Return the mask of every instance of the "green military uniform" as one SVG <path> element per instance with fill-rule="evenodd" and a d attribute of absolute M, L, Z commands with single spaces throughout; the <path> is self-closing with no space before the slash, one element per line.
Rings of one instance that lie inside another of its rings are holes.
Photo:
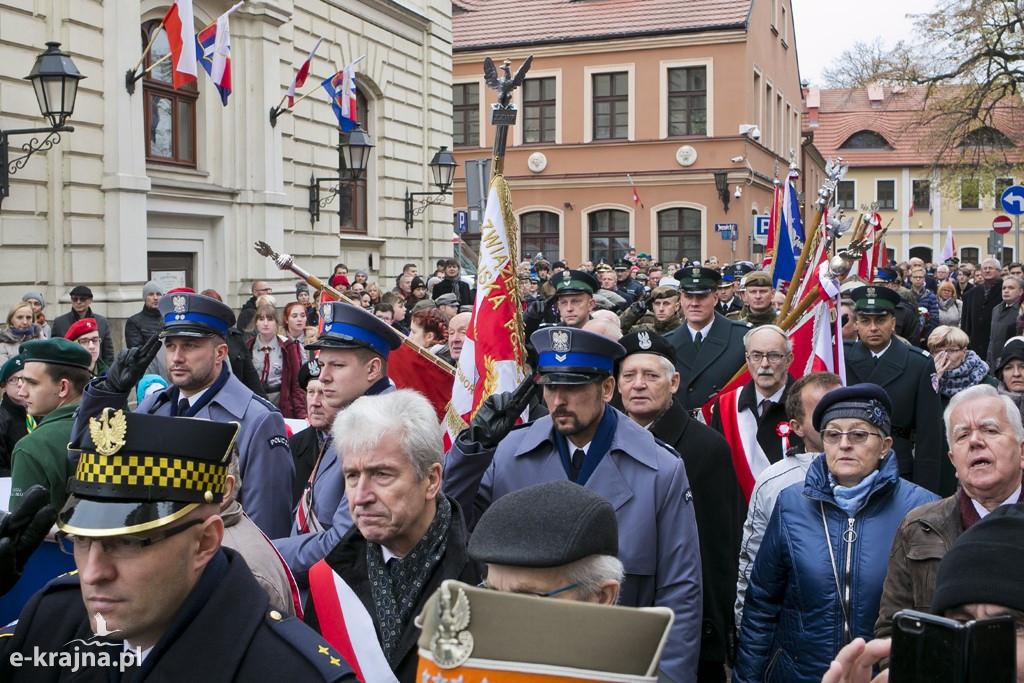
<path fill-rule="evenodd" d="M 80 403 L 76 401 L 56 409 L 39 422 L 34 431 L 20 440 L 16 445 L 12 455 L 12 472 L 10 509 L 14 509 L 26 491 L 35 484 L 41 484 L 51 492 L 51 503 L 57 510 L 65 503 L 67 481 L 74 473 L 67 456 L 67 448 L 74 423 L 74 413 Z"/>
<path fill-rule="evenodd" d="M 653 331 L 660 335 L 664 335 L 683 324 L 683 318 L 677 313 L 662 321 L 658 321 L 653 313 L 647 313 L 631 324 L 627 325 L 625 318 L 630 312 L 628 309 L 620 316 L 620 321 L 622 325 L 623 332 L 628 333 L 642 331 Z"/>
<path fill-rule="evenodd" d="M 774 308 L 770 308 L 766 311 L 758 313 L 753 312 L 746 303 L 739 311 L 730 312 L 726 317 L 732 320 L 748 323 L 754 327 L 776 323 L 777 314 Z"/>

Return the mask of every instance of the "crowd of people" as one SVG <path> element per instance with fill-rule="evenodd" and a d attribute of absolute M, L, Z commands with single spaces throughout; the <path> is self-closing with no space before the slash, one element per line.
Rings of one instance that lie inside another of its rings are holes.
<path fill-rule="evenodd" d="M 1024 462 L 1024 275 L 1020 264 L 924 264 L 919 258 L 877 269 L 869 282 L 847 277 L 835 314 L 844 340 L 845 376 L 795 367 L 793 344 L 778 315 L 786 294 L 752 263 L 666 263 L 632 249 L 611 263 L 524 261 L 517 266 L 529 370 L 519 388 L 487 397 L 445 453 L 437 413 L 426 398 L 389 380 L 388 361 L 405 336 L 452 365 L 460 360 L 477 293 L 454 259 L 440 259 L 429 279 L 408 263 L 389 288 L 340 263 L 327 281 L 349 301 L 325 301 L 303 281 L 283 296 L 261 279 L 237 313 L 216 292 L 143 286 L 141 311 L 128 319 L 120 354 L 87 286 L 71 289 L 71 310 L 47 323 L 43 294 L 27 291 L 0 331 L 0 473 L 11 477 L 10 515 L 0 520 L 0 589 L 8 588 L 55 519 L 59 546 L 73 557 L 78 573 L 47 584 L 0 640 L 0 678 L 40 674 L 12 664 L 12 655 L 112 631 L 125 652 L 138 649 L 131 680 L 181 675 L 199 638 L 225 655 L 223 678 L 291 671 L 286 678 L 413 682 L 424 665 L 420 613 L 444 583 L 618 607 L 660 607 L 675 615 L 660 653 L 659 676 L 668 681 L 858 681 L 888 665 L 894 616 L 906 608 L 967 619 L 1010 614 L 1024 654 L 1024 609 L 1012 561 L 1024 551 L 1022 481 Z M 963 577 L 983 556 L 993 580 L 973 583 Z M 452 655 L 429 646 L 435 664 Z M 750 380 L 730 384 L 740 368 Z"/>

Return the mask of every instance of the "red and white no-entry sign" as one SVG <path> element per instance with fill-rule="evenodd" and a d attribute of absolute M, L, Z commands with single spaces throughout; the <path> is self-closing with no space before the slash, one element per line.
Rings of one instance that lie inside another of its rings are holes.
<path fill-rule="evenodd" d="M 1011 218 L 1005 215 L 998 215 L 993 221 L 992 226 L 994 231 L 1001 234 L 1007 234 L 1012 228 L 1013 224 Z"/>

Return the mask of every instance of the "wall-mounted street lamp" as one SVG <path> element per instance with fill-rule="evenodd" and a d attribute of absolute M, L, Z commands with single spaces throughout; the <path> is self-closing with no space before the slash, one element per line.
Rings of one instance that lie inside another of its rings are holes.
<path fill-rule="evenodd" d="M 314 173 L 310 179 L 308 208 L 312 225 L 319 220 L 321 207 L 325 207 L 336 196 L 341 192 L 342 185 L 351 185 L 363 178 L 374 143 L 372 138 L 363 128 L 359 127 L 349 132 L 347 141 L 343 141 L 340 134 L 338 148 L 339 156 L 338 177 L 316 177 Z M 320 197 L 320 183 L 332 183 L 337 183 L 324 198 Z M 339 218 L 343 215 L 344 208 L 339 199 Z"/>
<path fill-rule="evenodd" d="M 730 193 L 728 187 L 728 173 L 725 171 L 716 171 L 714 174 L 715 183 L 718 194 L 722 202 L 725 213 L 729 212 L 728 211 L 730 200 Z"/>
<path fill-rule="evenodd" d="M 444 197 L 450 194 L 449 189 L 452 185 L 457 164 L 447 146 L 441 146 L 429 164 L 434 184 L 439 189 L 435 192 L 409 192 L 407 188 L 404 202 L 405 224 L 407 232 L 411 230 L 413 226 L 414 216 L 423 212 L 428 206 L 441 203 Z M 419 207 L 414 207 L 414 197 L 426 196 L 431 198 L 421 202 Z"/>
<path fill-rule="evenodd" d="M 73 132 L 74 127 L 63 125 L 73 112 L 79 83 L 83 77 L 69 55 L 59 50 L 60 42 L 48 42 L 46 51 L 37 56 L 34 66 L 26 79 L 32 82 L 41 114 L 50 121 L 51 127 L 0 130 L 0 204 L 10 193 L 9 177 L 25 166 L 28 160 L 35 152 L 48 150 L 61 141 L 61 132 Z M 46 134 L 44 138 L 34 137 L 22 146 L 24 154 L 13 159 L 9 158 L 8 144 L 10 136 Z"/>

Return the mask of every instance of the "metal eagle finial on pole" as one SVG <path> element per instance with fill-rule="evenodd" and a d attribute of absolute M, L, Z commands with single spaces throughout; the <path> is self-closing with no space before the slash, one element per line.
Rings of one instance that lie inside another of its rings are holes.
<path fill-rule="evenodd" d="M 492 105 L 491 123 L 496 126 L 493 151 L 492 175 L 502 175 L 507 138 L 508 126 L 516 124 L 517 110 L 511 103 L 512 92 L 523 84 L 532 63 L 532 54 L 522 63 L 514 76 L 511 75 L 511 62 L 506 58 L 501 68 L 503 75 L 499 77 L 497 68 L 490 56 L 484 59 L 484 70 L 485 82 L 488 87 L 498 92 L 497 104 Z"/>

